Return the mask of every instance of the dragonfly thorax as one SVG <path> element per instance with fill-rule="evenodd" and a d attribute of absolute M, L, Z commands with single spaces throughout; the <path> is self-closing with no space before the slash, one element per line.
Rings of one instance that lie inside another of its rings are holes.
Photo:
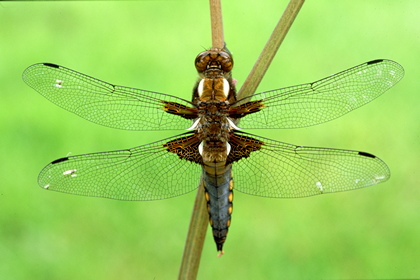
<path fill-rule="evenodd" d="M 231 121 L 229 121 L 226 102 L 210 103 L 202 102 L 199 107 L 199 120 L 195 128 L 195 132 L 200 142 L 199 151 L 203 158 L 203 162 L 218 162 L 225 161 L 230 150 L 229 141 L 232 130 Z"/>
<path fill-rule="evenodd" d="M 200 101 L 209 102 L 216 102 L 225 101 L 229 95 L 230 89 L 230 85 L 228 81 L 222 77 L 217 78 L 202 78 L 198 84 L 197 91 Z"/>

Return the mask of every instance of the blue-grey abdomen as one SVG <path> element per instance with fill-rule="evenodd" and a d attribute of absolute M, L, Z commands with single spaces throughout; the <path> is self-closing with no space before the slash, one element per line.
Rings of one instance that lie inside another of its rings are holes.
<path fill-rule="evenodd" d="M 212 227 L 214 239 L 216 243 L 218 251 L 221 251 L 227 235 L 231 220 L 233 193 L 233 183 L 231 173 L 231 165 L 221 166 L 220 163 L 209 164 L 207 163 L 203 168 L 203 175 L 205 190 L 205 194 L 209 214 L 210 224 Z"/>

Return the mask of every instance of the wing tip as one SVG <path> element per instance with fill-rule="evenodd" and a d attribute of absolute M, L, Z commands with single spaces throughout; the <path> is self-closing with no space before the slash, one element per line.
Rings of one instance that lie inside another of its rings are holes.
<path fill-rule="evenodd" d="M 69 160 L 69 157 L 63 157 L 58 159 L 57 159 L 51 162 L 50 164 L 55 164 Z"/>
<path fill-rule="evenodd" d="M 46 66 L 54 68 L 59 68 L 60 66 L 56 64 L 50 63 L 41 63 L 45 66 Z"/>
<path fill-rule="evenodd" d="M 365 152 L 358 152 L 359 155 L 372 158 L 376 158 L 376 156 L 372 154 Z"/>
<path fill-rule="evenodd" d="M 367 62 L 367 66 L 368 65 L 379 63 L 384 61 L 384 59 L 377 59 Z"/>

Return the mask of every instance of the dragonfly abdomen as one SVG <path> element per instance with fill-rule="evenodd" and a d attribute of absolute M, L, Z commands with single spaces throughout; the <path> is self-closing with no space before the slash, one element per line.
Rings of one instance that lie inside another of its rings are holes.
<path fill-rule="evenodd" d="M 233 202 L 233 183 L 231 175 L 231 165 L 225 166 L 225 162 L 219 162 L 217 163 L 206 163 L 203 167 L 203 174 L 205 191 L 205 195 L 207 202 L 207 206 L 209 214 L 209 218 L 217 248 L 218 251 L 222 251 L 223 245 L 226 239 L 231 220 L 231 216 L 233 207 L 232 200 Z"/>

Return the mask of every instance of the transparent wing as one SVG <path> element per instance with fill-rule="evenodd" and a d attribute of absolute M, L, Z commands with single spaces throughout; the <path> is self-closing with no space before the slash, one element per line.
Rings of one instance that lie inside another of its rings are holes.
<path fill-rule="evenodd" d="M 252 152 L 248 158 L 244 158 L 233 164 L 232 172 L 236 190 L 252 195 L 277 198 L 294 198 L 310 196 L 319 194 L 346 191 L 370 186 L 387 180 L 390 176 L 390 172 L 386 164 L 379 158 L 371 154 L 358 151 L 322 148 L 297 146 L 253 135 L 246 134 L 264 143 L 259 151 Z"/>
<path fill-rule="evenodd" d="M 367 62 L 315 82 L 259 93 L 237 102 L 242 103 L 252 100 L 263 100 L 263 108 L 260 112 L 248 115 L 241 119 L 239 125 L 242 128 L 296 128 L 310 126 L 326 122 L 339 117 L 371 101 L 379 96 L 389 89 L 402 79 L 404 74 L 404 70 L 401 65 L 393 61 L 380 59 Z"/>
<path fill-rule="evenodd" d="M 122 200 L 153 200 L 169 198 L 187 193 L 197 188 L 200 180 L 201 172 L 201 166 L 186 160 L 181 160 L 177 154 L 168 152 L 163 145 L 170 141 L 179 137 L 180 135 L 131 149 L 78 155 L 57 159 L 46 166 L 39 175 L 38 180 L 39 185 L 45 189 L 78 195 L 100 197 Z"/>
<path fill-rule="evenodd" d="M 187 193 L 197 188 L 201 173 L 201 166 L 181 158 L 177 154 L 168 152 L 164 145 L 173 140 L 178 138 L 182 135 L 178 135 L 167 139 L 130 149 L 73 156 L 57 159 L 46 166 L 41 172 L 38 179 L 39 185 L 45 189 L 79 195 L 101 197 L 123 200 L 152 200 L 169 198 Z M 326 193 L 345 191 L 365 187 L 386 181 L 390 175 L 389 169 L 383 161 L 369 153 L 347 150 L 297 146 L 252 135 L 246 134 L 264 143 L 259 151 L 252 152 L 248 157 L 233 163 L 233 176 L 236 190 L 253 195 L 280 198 L 294 198 Z"/>
<path fill-rule="evenodd" d="M 28 67 L 23 73 L 23 79 L 27 84 L 53 103 L 92 122 L 102 125 L 114 128 L 130 130 L 154 130 L 185 129 L 192 125 L 190 120 L 169 114 L 163 110 L 164 105 L 161 101 L 174 102 L 189 107 L 194 107 L 191 103 L 183 99 L 174 96 L 138 89 L 114 85 L 83 74 L 59 65 L 48 63 L 40 63 Z"/>

